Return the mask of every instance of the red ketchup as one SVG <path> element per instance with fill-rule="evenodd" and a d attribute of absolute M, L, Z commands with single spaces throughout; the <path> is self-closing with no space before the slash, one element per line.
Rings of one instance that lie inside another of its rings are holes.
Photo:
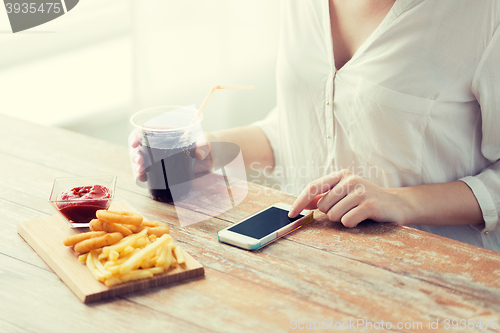
<path fill-rule="evenodd" d="M 66 192 L 63 192 L 58 195 L 56 204 L 58 209 L 66 218 L 72 222 L 82 222 L 87 223 L 96 217 L 96 210 L 109 209 L 111 194 L 108 188 L 101 185 L 92 185 L 88 186 L 84 186 L 76 187 Z"/>

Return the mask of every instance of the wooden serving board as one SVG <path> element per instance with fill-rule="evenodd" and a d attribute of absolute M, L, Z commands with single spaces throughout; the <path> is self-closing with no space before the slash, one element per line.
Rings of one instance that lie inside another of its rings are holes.
<path fill-rule="evenodd" d="M 20 235 L 74 293 L 83 303 L 89 303 L 165 284 L 204 275 L 204 267 L 183 250 L 186 263 L 178 266 L 162 274 L 156 275 L 152 278 L 130 282 L 112 287 L 107 287 L 102 283 L 96 280 L 84 263 L 78 261 L 78 254 L 70 247 L 63 246 L 63 240 L 69 236 L 78 233 L 88 231 L 88 228 L 74 229 L 70 228 L 61 216 L 57 214 L 52 216 L 19 223 L 17 230 Z M 124 211 L 132 211 L 137 212 L 131 205 L 124 201 L 114 201 L 109 210 Z"/>

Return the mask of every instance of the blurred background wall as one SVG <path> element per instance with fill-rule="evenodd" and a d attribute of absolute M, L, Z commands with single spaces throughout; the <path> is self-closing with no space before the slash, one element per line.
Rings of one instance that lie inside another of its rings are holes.
<path fill-rule="evenodd" d="M 5 11 L 0 10 L 0 113 L 49 126 L 58 126 L 124 145 L 131 128 L 127 121 L 130 115 L 141 108 L 165 104 L 185 105 L 192 104 L 199 106 L 212 86 L 219 84 L 255 84 L 254 91 L 216 91 L 204 112 L 203 130 L 210 131 L 248 124 L 264 117 L 275 104 L 275 63 L 277 50 L 279 11 L 279 0 L 146 0 L 81 0 L 73 10 L 55 20 L 23 32 L 12 34 Z"/>
<path fill-rule="evenodd" d="M 55 20 L 22 32 L 12 34 L 5 9 L 0 8 L 0 112 L 9 115 L 44 125 L 66 127 L 86 133 L 103 135 L 106 140 L 124 143 L 123 133 L 115 125 L 131 111 L 134 98 L 132 75 L 132 35 L 131 2 L 119 0 L 83 0 L 71 11 Z M 103 134 L 95 130 L 99 125 L 108 124 Z"/>

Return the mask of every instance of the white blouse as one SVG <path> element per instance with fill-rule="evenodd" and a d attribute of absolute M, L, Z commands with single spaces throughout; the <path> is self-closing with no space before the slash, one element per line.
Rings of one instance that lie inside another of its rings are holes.
<path fill-rule="evenodd" d="M 336 72 L 332 44 L 328 0 L 283 0 L 280 46 L 277 64 L 277 107 L 262 121 L 256 123 L 267 135 L 275 156 L 274 176 L 281 180 L 284 191 L 296 195 L 310 182 L 328 173 L 346 168 L 379 185 L 386 187 L 397 187 L 462 180 L 470 187 L 479 202 L 486 226 L 480 230 L 466 226 L 446 227 L 416 226 L 424 230 L 500 252 L 500 230 L 500 202 L 500 0 L 397 0 L 381 24 L 341 69 Z"/>

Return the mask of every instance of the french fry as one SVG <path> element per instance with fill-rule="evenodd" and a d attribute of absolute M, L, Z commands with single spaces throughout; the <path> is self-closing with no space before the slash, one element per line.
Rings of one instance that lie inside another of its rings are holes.
<path fill-rule="evenodd" d="M 123 255 L 128 255 L 128 254 L 133 252 L 135 248 L 136 247 L 131 246 L 133 245 L 128 245 L 121 253 L 125 254 Z"/>
<path fill-rule="evenodd" d="M 79 260 L 86 263 L 88 268 L 97 280 L 102 282 L 109 287 L 131 281 L 146 279 L 162 273 L 179 264 L 184 264 L 185 260 L 181 248 L 177 246 L 169 234 L 168 226 L 160 222 L 143 221 L 142 224 L 134 225 L 122 224 L 118 220 L 112 224 L 97 220 L 94 220 L 92 224 L 93 229 L 100 229 L 109 232 L 114 231 L 113 236 L 122 235 L 120 231 L 127 230 L 122 234 L 127 235 L 114 244 L 91 250 L 87 253 L 79 256 Z"/>
<path fill-rule="evenodd" d="M 103 248 L 103 252 L 107 255 L 113 250 L 120 252 L 124 249 L 129 245 L 133 244 L 136 240 L 146 235 L 147 234 L 147 230 L 145 228 L 144 230 L 136 234 L 131 235 L 124 238 L 123 239 L 123 240 L 118 243 L 111 246 L 108 246 Z"/>
<path fill-rule="evenodd" d="M 162 267 L 154 267 L 146 269 L 143 271 L 148 271 L 152 273 L 154 275 L 160 274 L 164 272 L 166 270 Z"/>
<path fill-rule="evenodd" d="M 96 232 L 99 231 L 103 231 L 103 228 L 101 223 L 102 222 L 97 219 L 94 219 L 89 222 L 89 227 L 92 231 Z"/>
<path fill-rule="evenodd" d="M 176 246 L 175 245 L 174 252 L 178 264 L 183 264 L 185 263 L 185 259 L 183 255 L 180 247 Z"/>
<path fill-rule="evenodd" d="M 112 273 L 105 269 L 105 268 L 101 262 L 98 258 L 96 251 L 91 251 L 90 255 L 92 256 L 92 259 L 97 270 L 101 273 L 103 277 L 107 279 L 112 277 Z"/>
<path fill-rule="evenodd" d="M 81 262 L 86 262 L 88 253 L 84 253 L 86 254 L 79 255 L 78 260 Z"/>
<path fill-rule="evenodd" d="M 122 275 L 120 279 L 122 282 L 126 282 L 135 280 L 144 279 L 148 278 L 153 277 L 153 273 L 147 270 L 134 270 Z"/>
<path fill-rule="evenodd" d="M 79 253 L 84 253 L 89 252 L 93 250 L 100 249 L 103 247 L 118 243 L 124 236 L 120 233 L 110 233 L 112 234 L 107 234 L 97 237 L 85 240 L 78 243 L 74 246 L 74 250 Z"/>
<path fill-rule="evenodd" d="M 133 232 L 129 229 L 119 224 L 112 223 L 106 222 L 101 221 L 101 225 L 103 230 L 109 233 L 117 232 L 122 233 L 123 236 L 125 237 L 133 234 Z"/>
<path fill-rule="evenodd" d="M 137 248 L 139 247 L 143 247 L 147 245 L 152 242 L 146 237 L 142 237 L 144 238 L 140 238 L 134 242 L 133 246 Z"/>
<path fill-rule="evenodd" d="M 105 278 L 97 269 L 95 265 L 93 259 L 93 257 L 90 253 L 88 256 L 87 254 L 86 264 L 89 269 L 94 276 L 97 280 L 102 282 L 106 279 Z"/>
<path fill-rule="evenodd" d="M 148 227 L 146 228 L 148 233 L 148 235 L 154 235 L 158 237 L 160 237 L 165 234 L 169 234 L 169 230 L 168 226 L 164 225 L 165 226 L 157 227 Z"/>
<path fill-rule="evenodd" d="M 119 271 L 120 265 L 114 265 L 116 266 L 111 266 L 107 267 L 107 270 L 113 274 L 114 275 L 119 275 Z"/>
<path fill-rule="evenodd" d="M 143 226 L 148 227 L 156 227 L 165 226 L 165 224 L 161 222 L 153 221 L 143 221 L 142 224 Z"/>
<path fill-rule="evenodd" d="M 161 248 L 160 247 L 161 252 L 156 262 L 157 267 L 160 267 L 164 265 L 167 259 L 167 253 L 170 249 L 169 244 L 166 245 Z"/>
<path fill-rule="evenodd" d="M 107 271 L 109 267 L 118 265 L 119 264 L 115 261 L 107 261 L 102 265 L 104 266 Z"/>
<path fill-rule="evenodd" d="M 109 256 L 109 260 L 114 261 L 115 261 L 119 258 L 120 254 L 117 251 L 113 250 L 114 251 L 110 251 Z"/>
<path fill-rule="evenodd" d="M 96 215 L 99 220 L 108 223 L 117 223 L 135 225 L 139 225 L 143 222 L 143 218 L 140 214 L 133 212 L 117 211 L 103 210 L 97 210 Z"/>
<path fill-rule="evenodd" d="M 158 248 L 165 244 L 168 240 L 167 235 L 164 235 L 154 242 L 149 244 L 143 249 L 135 254 L 129 259 L 124 263 L 122 265 L 120 269 L 120 274 L 124 275 L 125 274 L 140 266 L 141 262 L 146 258 L 151 256 L 152 257 L 156 250 Z"/>
<path fill-rule="evenodd" d="M 163 266 L 166 269 L 164 270 L 168 270 L 171 266 L 173 258 L 172 251 L 172 244 L 167 244 L 167 256 L 165 262 Z"/>
<path fill-rule="evenodd" d="M 151 259 L 152 263 L 156 264 L 157 261 L 162 251 L 162 248 L 164 247 L 159 248 L 157 249 L 155 254 L 153 258 Z"/>
<path fill-rule="evenodd" d="M 140 268 L 145 269 L 151 268 L 153 265 L 152 266 L 150 258 L 146 258 L 141 262 L 140 267 Z"/>
<path fill-rule="evenodd" d="M 138 252 L 141 251 L 141 248 L 136 248 L 131 252 L 125 255 L 118 257 L 120 258 L 115 261 L 119 264 L 120 264 L 124 263 L 127 260 L 133 255 Z"/>
<path fill-rule="evenodd" d="M 129 225 L 125 224 L 124 227 L 127 228 L 135 234 L 141 232 L 145 227 L 145 226 L 141 224 L 142 225 Z"/>
<path fill-rule="evenodd" d="M 107 279 L 104 281 L 105 285 L 109 287 L 114 285 L 122 283 L 123 282 L 119 279 L 121 278 L 115 277 L 111 277 L 113 278 Z"/>
<path fill-rule="evenodd" d="M 101 236 L 107 233 L 103 231 L 98 231 L 96 232 L 92 231 L 90 232 L 82 233 L 70 236 L 63 241 L 64 246 L 73 246 L 77 244 L 82 241 L 93 238 Z"/>

